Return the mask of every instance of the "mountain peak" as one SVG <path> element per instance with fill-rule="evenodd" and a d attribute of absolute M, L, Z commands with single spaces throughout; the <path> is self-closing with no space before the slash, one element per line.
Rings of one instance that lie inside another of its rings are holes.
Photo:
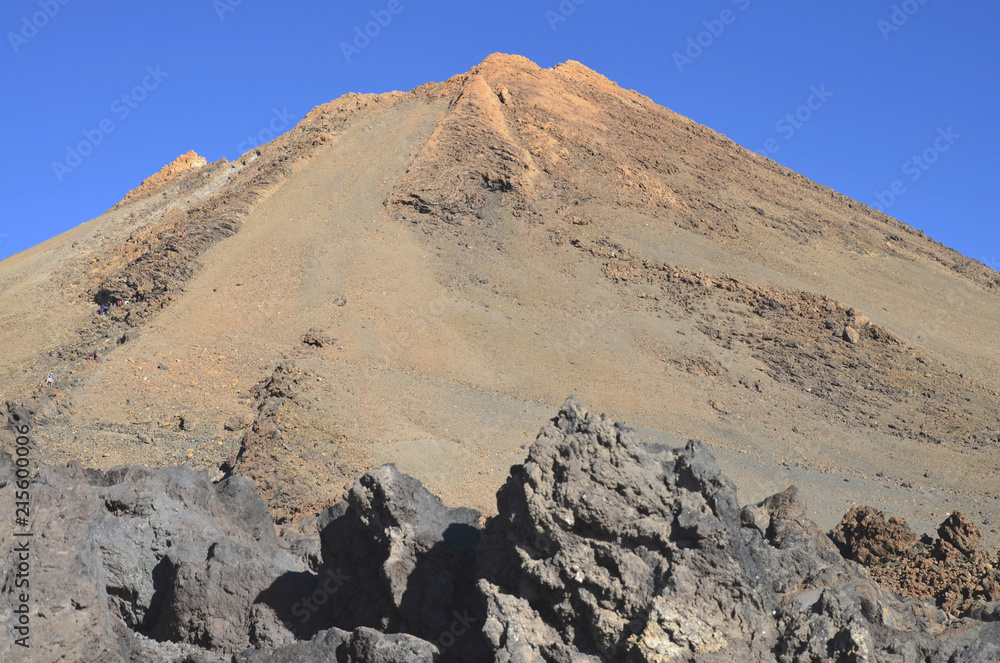
<path fill-rule="evenodd" d="M 450 79 L 405 92 L 349 94 L 315 108 L 292 129 L 230 163 L 184 153 L 128 194 L 120 208 L 0 264 L 0 384 L 6 400 L 37 399 L 40 462 L 79 462 L 106 470 L 122 464 L 222 467 L 252 479 L 276 517 L 291 523 L 339 500 L 358 474 L 391 461 L 449 502 L 496 514 L 496 492 L 569 385 L 598 412 L 637 422 L 660 442 L 698 438 L 724 451 L 741 489 L 758 490 L 776 477 L 800 476 L 822 527 L 834 527 L 859 494 L 912 505 L 906 520 L 922 528 L 937 527 L 942 510 L 980 511 L 989 502 L 1000 429 L 999 276 L 883 214 L 808 180 L 572 60 L 544 69 L 522 56 L 495 53 Z M 913 503 L 914 484 L 949 499 Z"/>
<path fill-rule="evenodd" d="M 483 61 L 473 68 L 473 72 L 478 72 L 484 70 L 511 70 L 515 69 L 537 71 L 541 69 L 538 65 L 526 57 L 520 55 L 497 52 L 486 57 Z"/>
<path fill-rule="evenodd" d="M 199 155 L 192 150 L 183 154 L 164 166 L 156 173 L 147 178 L 137 187 L 129 192 L 113 209 L 117 208 L 127 203 L 160 190 L 186 172 L 200 168 L 207 165 L 207 159 Z"/>

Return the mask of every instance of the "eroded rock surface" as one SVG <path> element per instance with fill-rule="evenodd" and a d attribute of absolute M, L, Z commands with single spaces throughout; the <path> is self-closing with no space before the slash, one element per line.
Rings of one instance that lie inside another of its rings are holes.
<path fill-rule="evenodd" d="M 319 521 L 322 535 L 324 565 L 319 574 L 345 579 L 330 607 L 320 614 L 340 628 L 374 627 L 387 632 L 403 631 L 454 648 L 474 650 L 477 643 L 468 641 L 478 629 L 479 618 L 472 615 L 476 548 L 479 532 L 479 512 L 465 508 L 449 508 L 414 479 L 387 465 L 362 476 L 346 495 L 346 500 L 321 514 Z"/>
<path fill-rule="evenodd" d="M 450 507 L 390 464 L 366 474 L 334 505 L 299 529 L 301 541 L 277 537 L 267 506 L 249 479 L 233 475 L 216 484 L 192 470 L 124 467 L 101 473 L 78 466 L 44 467 L 30 486 L 35 531 L 31 593 L 32 650 L 25 660 L 11 638 L 17 619 L 16 568 L 2 566 L 0 614 L 1 660 L 286 663 L 488 662 L 509 663 L 827 662 L 950 663 L 1000 661 L 1000 625 L 988 586 L 948 585 L 928 601 L 891 594 L 909 586 L 888 584 L 880 574 L 892 560 L 907 559 L 907 577 L 937 582 L 940 569 L 951 568 L 961 578 L 992 582 L 976 528 L 959 513 L 948 517 L 935 540 L 917 542 L 904 523 L 869 509 L 855 509 L 830 538 L 808 520 L 804 503 L 794 487 L 741 509 L 734 488 L 699 441 L 680 449 L 645 446 L 628 427 L 594 415 L 571 397 L 498 492 L 498 515 L 481 527 L 477 511 Z M 0 509 L 13 510 L 16 469 L 8 455 L 0 458 Z M 11 550 L 9 531 L 3 531 L 0 543 Z"/>
<path fill-rule="evenodd" d="M 829 535 L 845 557 L 856 560 L 867 568 L 872 578 L 888 590 L 908 597 L 931 600 L 947 613 L 965 616 L 972 615 L 991 620 L 1000 619 L 1000 558 L 989 554 L 981 547 L 981 535 L 974 525 L 960 512 L 953 513 L 939 526 L 937 539 L 925 536 L 919 540 L 903 521 L 896 518 L 886 519 L 882 512 L 867 506 L 854 507 Z"/>
<path fill-rule="evenodd" d="M 277 617 L 276 608 L 256 602 L 261 590 L 275 578 L 296 574 L 311 578 L 302 564 L 279 547 L 267 509 L 248 479 L 237 477 L 215 485 L 205 476 L 186 467 L 156 470 L 140 467 L 118 468 L 104 473 L 76 466 L 42 468 L 29 488 L 31 508 L 30 581 L 31 661 L 67 660 L 67 650 L 81 653 L 68 660 L 116 661 L 130 658 L 129 651 L 146 646 L 129 642 L 135 633 L 221 653 L 237 652 L 252 646 L 275 646 L 295 639 Z M 8 566 L 5 554 L 0 597 L 0 622 L 7 632 L 14 623 L 16 569 Z M 15 490 L 14 469 L 7 454 L 0 464 L 0 503 L 7 513 L 14 513 Z M 12 637 L 0 637 L 0 660 L 22 660 Z M 10 528 L 4 528 L 0 540 L 6 552 L 16 545 Z M 288 583 L 284 596 L 297 598 L 303 589 Z"/>
<path fill-rule="evenodd" d="M 805 507 L 794 488 L 740 511 L 733 486 L 722 474 L 702 444 L 693 441 L 683 449 L 650 454 L 628 428 L 588 413 L 575 399 L 569 399 L 551 426 L 541 432 L 523 466 L 516 467 L 498 496 L 499 515 L 487 528 L 479 554 L 480 572 L 490 583 L 480 583 L 488 616 L 485 629 L 499 661 L 879 661 L 948 660 L 975 642 L 977 660 L 995 660 L 997 653 L 976 622 L 957 622 L 925 604 L 897 600 L 874 583 L 857 565 L 844 559 L 830 540 L 805 517 Z"/>

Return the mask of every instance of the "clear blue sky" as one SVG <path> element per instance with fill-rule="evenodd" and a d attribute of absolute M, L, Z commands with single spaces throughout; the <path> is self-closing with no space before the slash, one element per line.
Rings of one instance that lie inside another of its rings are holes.
<path fill-rule="evenodd" d="M 971 257 L 990 262 L 1000 261 L 996 179 L 1000 173 L 1000 65 L 1000 4 L 992 0 L 871 0 L 849 3 L 747 0 L 616 2 L 605 0 L 478 2 L 406 0 L 268 2 L 264 0 L 183 0 L 125 3 L 106 0 L 5 0 L 0 9 L 3 158 L 0 162 L 0 259 L 103 213 L 140 181 L 191 148 L 210 160 L 235 158 L 275 127 L 285 131 L 313 107 L 347 93 L 404 90 L 464 72 L 493 52 L 519 53 L 546 67 L 573 59 L 801 173 L 865 203 L 894 196 L 888 212 Z M 368 27 L 376 36 L 345 56 L 344 49 L 374 16 L 388 24 Z M 85 155 L 66 152 L 82 142 Z"/>

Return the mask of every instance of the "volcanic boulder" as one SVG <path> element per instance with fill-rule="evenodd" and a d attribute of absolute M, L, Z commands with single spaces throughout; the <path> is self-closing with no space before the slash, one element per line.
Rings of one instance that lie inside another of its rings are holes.
<path fill-rule="evenodd" d="M 363 626 L 351 634 L 335 628 L 319 632 L 311 640 L 281 647 L 272 652 L 245 652 L 234 657 L 234 663 L 438 663 L 437 649 L 427 642 L 405 634 L 387 635 Z"/>
<path fill-rule="evenodd" d="M 961 512 L 951 513 L 938 529 L 938 539 L 926 535 L 918 539 L 902 520 L 894 518 L 887 520 L 882 512 L 867 506 L 853 508 L 829 535 L 846 558 L 855 560 L 866 567 L 871 577 L 885 589 L 912 598 L 931 600 L 946 613 L 959 616 L 977 616 L 986 621 L 996 621 L 1000 615 L 1000 556 L 988 554 L 981 546 L 981 534 Z"/>
<path fill-rule="evenodd" d="M 400 473 L 393 465 L 386 465 L 366 474 L 356 481 L 343 502 L 325 511 L 320 518 L 324 565 L 319 574 L 334 574 L 347 579 L 321 618 L 340 628 L 351 629 L 366 626 L 389 632 L 406 632 L 431 641 L 453 646 L 458 638 L 462 645 L 479 630 L 469 612 L 474 591 L 475 552 L 479 531 L 479 512 L 465 508 L 448 508 L 415 479 Z M 457 620 L 463 625 L 459 628 L 453 626 Z"/>
<path fill-rule="evenodd" d="M 683 449 L 648 452 L 628 427 L 591 415 L 572 397 L 534 443 L 524 464 L 513 468 L 506 484 L 498 493 L 498 516 L 488 524 L 481 541 L 478 558 L 486 636 L 497 653 L 494 660 L 665 662 L 670 661 L 945 661 L 972 644 L 986 659 L 994 661 L 1000 650 L 983 645 L 975 624 L 948 629 L 944 615 L 917 603 L 901 601 L 883 592 L 857 565 L 843 558 L 831 541 L 805 517 L 805 507 L 794 488 L 739 511 L 734 486 L 723 475 L 702 444 L 692 441 Z"/>
<path fill-rule="evenodd" d="M 252 646 L 273 646 L 294 640 L 270 606 L 256 603 L 260 588 L 289 573 L 304 573 L 302 564 L 280 549 L 265 505 L 247 479 L 240 478 L 217 484 L 187 467 L 155 470 L 141 467 L 116 468 L 105 473 L 75 465 L 42 468 L 29 487 L 32 523 L 30 592 L 32 661 L 66 660 L 67 652 L 79 652 L 73 660 L 120 661 L 135 632 L 230 653 Z M 0 506 L 14 514 L 13 470 L 8 456 L 0 461 Z M 0 624 L 16 606 L 17 594 L 0 593 Z M 0 637 L 0 660 L 14 660 L 13 637 Z M 14 545 L 8 528 L 0 533 L 0 545 L 7 551 Z M 3 568 L 2 586 L 14 587 L 14 569 Z M 298 587 L 287 586 L 289 597 L 297 596 Z"/>

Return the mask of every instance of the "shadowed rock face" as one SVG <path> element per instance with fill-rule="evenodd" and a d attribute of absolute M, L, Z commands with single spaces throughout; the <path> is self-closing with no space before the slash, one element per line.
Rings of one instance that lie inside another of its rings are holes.
<path fill-rule="evenodd" d="M 571 397 L 497 494 L 499 514 L 480 529 L 476 511 L 448 508 L 414 479 L 387 465 L 361 477 L 341 501 L 316 519 L 323 560 L 312 567 L 288 550 L 309 549 L 308 542 L 278 539 L 264 503 L 248 479 L 233 476 L 217 484 L 186 468 L 160 470 L 132 467 L 102 473 L 77 467 L 43 468 L 30 486 L 35 530 L 31 604 L 32 661 L 234 661 L 238 663 L 372 663 L 454 661 L 536 662 L 807 661 L 963 662 L 1000 660 L 1000 631 L 984 621 L 953 618 L 931 604 L 887 594 L 805 517 L 806 509 L 795 487 L 740 510 L 735 490 L 702 444 L 693 440 L 683 449 L 646 448 L 629 428 L 593 415 Z M 861 545 L 859 526 L 878 529 L 878 518 L 854 514 L 840 530 L 839 545 L 884 555 L 906 549 L 912 539 Z M 0 622 L 5 630 L 0 658 L 14 661 L 15 569 L 3 567 Z M 942 543 L 959 555 L 976 556 L 977 531 L 958 515 L 942 526 Z M 0 461 L 0 508 L 14 510 L 14 466 L 6 455 Z M 13 545 L 7 529 L 0 536 L 7 551 Z"/>
<path fill-rule="evenodd" d="M 42 468 L 29 488 L 32 526 L 30 591 L 32 660 L 63 660 L 67 647 L 102 661 L 117 661 L 121 638 L 129 638 L 132 631 L 164 640 L 174 640 L 222 652 L 239 651 L 257 644 L 273 646 L 294 640 L 269 607 L 254 604 L 270 579 L 292 571 L 304 575 L 305 567 L 279 547 L 266 507 L 247 478 L 237 477 L 213 485 L 206 476 L 184 468 L 153 470 L 141 467 L 122 467 L 103 473 L 76 466 Z M 13 514 L 16 484 L 8 455 L 0 466 L 0 501 Z M 18 651 L 6 636 L 0 646 L 0 659 L 13 660 Z M 15 608 L 15 594 L 4 593 L 0 616 Z M 14 587 L 13 570 L 5 568 L 4 587 Z M 9 527 L 1 536 L 6 551 L 12 546 Z"/>
<path fill-rule="evenodd" d="M 475 581 L 475 555 L 479 529 L 479 513 L 468 508 L 448 508 L 417 481 L 388 464 L 362 476 L 353 486 L 342 503 L 321 512 L 318 522 L 322 544 L 323 563 L 317 573 L 331 589 L 331 600 L 314 609 L 305 605 L 294 614 L 304 634 L 332 626 L 347 629 L 369 627 L 388 632 L 405 632 L 435 641 L 450 629 L 455 619 L 469 614 Z M 470 625 L 465 626 L 462 634 L 471 634 Z"/>

